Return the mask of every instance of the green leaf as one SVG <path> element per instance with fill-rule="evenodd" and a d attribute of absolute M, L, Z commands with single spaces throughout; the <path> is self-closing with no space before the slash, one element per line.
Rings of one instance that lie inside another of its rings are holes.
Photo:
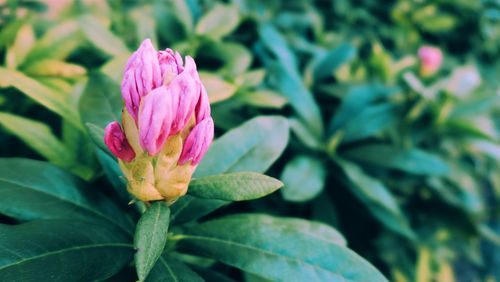
<path fill-rule="evenodd" d="M 161 256 L 160 256 L 156 264 L 147 277 L 146 282 L 162 281 L 163 282 L 190 282 L 205 281 L 201 277 L 182 262 L 170 256 L 166 252 Z"/>
<path fill-rule="evenodd" d="M 285 200 L 296 202 L 302 202 L 310 200 L 314 198 L 319 194 L 320 194 L 324 187 L 326 178 L 326 172 L 323 164 L 318 159 L 302 155 L 296 157 L 286 165 L 282 173 L 281 178 L 285 184 L 281 192 Z"/>
<path fill-rule="evenodd" d="M 257 199 L 265 196 L 275 191 L 284 185 L 282 182 L 271 177 L 257 173 L 249 172 L 237 172 L 235 173 L 223 174 L 193 179 L 190 183 L 188 191 L 190 195 L 201 198 L 210 199 L 214 199 L 230 201 L 241 201 Z"/>
<path fill-rule="evenodd" d="M 252 91 L 242 93 L 235 96 L 238 100 L 246 104 L 257 107 L 263 108 L 280 109 L 284 107 L 287 103 L 287 99 L 278 93 L 271 90 L 258 90 Z"/>
<path fill-rule="evenodd" d="M 120 93 L 120 87 L 115 82 L 105 75 L 98 73 L 92 73 L 90 76 L 79 104 L 79 109 L 82 119 L 86 123 L 91 123 L 101 128 L 105 128 L 107 124 L 113 121 L 121 121 L 121 112 L 123 105 Z"/>
<path fill-rule="evenodd" d="M 144 213 L 141 217 L 137 225 L 134 240 L 134 246 L 137 250 L 135 257 L 135 263 L 138 276 L 140 281 L 144 281 L 148 274 L 155 265 L 162 253 L 167 241 L 167 235 L 169 226 L 170 210 L 165 202 L 154 202 Z"/>
<path fill-rule="evenodd" d="M 38 103 L 59 115 L 70 122 L 77 127 L 81 129 L 80 119 L 75 109 L 68 103 L 67 98 L 63 93 L 60 93 L 19 72 L 5 69 L 0 67 L 0 87 L 12 87 L 16 88 Z"/>
<path fill-rule="evenodd" d="M 266 171 L 282 153 L 288 143 L 289 133 L 289 129 L 288 122 L 285 118 L 276 116 L 262 116 L 251 119 L 239 127 L 228 132 L 218 139 L 213 142 L 210 148 L 195 172 L 195 177 L 200 177 L 207 176 L 229 172 L 252 171 L 261 173 Z"/>
<path fill-rule="evenodd" d="M 221 200 L 208 199 L 204 199 L 195 197 L 189 195 L 185 195 L 175 202 L 171 207 L 172 212 L 171 219 L 172 224 L 176 225 L 192 221 L 204 216 L 226 205 L 230 204 L 230 202 Z"/>
<path fill-rule="evenodd" d="M 129 52 L 122 39 L 113 34 L 110 30 L 102 25 L 97 18 L 89 15 L 85 15 L 78 19 L 78 23 L 83 32 L 90 42 L 95 46 L 108 55 L 113 56 Z"/>
<path fill-rule="evenodd" d="M 40 220 L 14 226 L 0 224 L 0 277 L 5 281 L 38 281 L 42 280 L 59 281 L 98 281 L 103 280 L 115 274 L 131 260 L 133 255 L 133 249 L 129 239 L 121 232 L 109 226 L 97 225 L 72 219 L 64 220 Z"/>
<path fill-rule="evenodd" d="M 197 255 L 209 257 L 246 271 L 274 281 L 388 281 L 375 268 L 362 258 L 347 248 L 341 235 L 334 229 L 323 224 L 297 219 L 278 218 L 266 215 L 250 214 L 230 216 L 196 225 L 185 229 L 180 241 L 180 250 Z"/>
<path fill-rule="evenodd" d="M 332 118 L 329 129 L 329 134 L 332 134 L 351 120 L 376 101 L 393 95 L 399 89 L 386 87 L 378 84 L 369 84 L 365 85 L 354 86 L 349 89 L 340 107 Z"/>
<path fill-rule="evenodd" d="M 415 235 L 411 229 L 404 214 L 401 211 L 395 199 L 388 189 L 378 180 L 364 173 L 359 167 L 352 163 L 336 157 L 335 161 L 341 168 L 348 178 L 351 184 L 351 190 L 360 201 L 364 203 L 370 212 L 384 225 L 391 230 L 411 240 L 415 239 Z"/>
<path fill-rule="evenodd" d="M 24 142 L 31 148 L 51 162 L 60 166 L 67 167 L 71 165 L 74 161 L 72 153 L 68 151 L 65 145 L 54 135 L 49 127 L 43 123 L 7 113 L 0 112 L 0 125 L 16 136 Z"/>
<path fill-rule="evenodd" d="M 268 67 L 272 79 L 272 83 L 282 95 L 286 97 L 292 107 L 298 115 L 307 125 L 316 138 L 321 138 L 323 134 L 323 122 L 320 110 L 311 93 L 306 87 L 298 71 L 298 66 L 295 55 L 291 50 L 283 35 L 276 30 L 271 24 L 263 24 L 259 26 L 259 35 L 261 40 L 268 49 L 278 58 L 277 62 L 264 62 Z"/>
<path fill-rule="evenodd" d="M 88 129 L 89 135 L 91 139 L 97 147 L 110 156 L 111 158 L 115 159 L 115 157 L 111 152 L 104 142 L 104 129 L 94 124 L 90 123 L 86 123 L 86 125 Z"/>
<path fill-rule="evenodd" d="M 251 66 L 253 58 L 251 51 L 242 44 L 230 42 L 216 42 L 210 41 L 198 47 L 198 50 L 202 50 L 198 56 L 211 60 L 222 63 L 221 67 L 217 69 L 217 72 L 225 77 L 233 78 L 244 73 Z"/>
<path fill-rule="evenodd" d="M 86 69 L 79 65 L 73 64 L 58 60 L 50 59 L 45 59 L 34 62 L 25 68 L 24 69 L 24 73 L 31 76 L 41 76 L 43 77 L 48 76 L 62 78 L 77 78 L 86 75 Z"/>
<path fill-rule="evenodd" d="M 82 181 L 63 170 L 47 163 L 28 159 L 4 158 L 0 160 L 0 213 L 22 220 L 47 219 L 59 219 L 64 218 L 97 221 L 122 228 L 123 232 L 130 234 L 132 225 L 125 216 L 124 212 L 119 209 L 113 202 L 103 196 L 96 190 L 89 189 Z"/>
<path fill-rule="evenodd" d="M 11 46 L 7 50 L 5 56 L 5 61 L 7 68 L 12 69 L 16 69 L 20 65 L 22 65 L 28 54 L 32 48 L 36 40 L 33 28 L 30 24 L 26 24 L 21 27 L 17 33 L 15 40 Z"/>
<path fill-rule="evenodd" d="M 412 149 L 406 150 L 389 145 L 377 144 L 359 146 L 344 152 L 345 156 L 354 160 L 378 166 L 401 170 L 410 173 L 428 175 L 444 175 L 449 172 L 449 168 L 445 161 L 438 156 L 418 149 Z"/>
<path fill-rule="evenodd" d="M 229 98 L 235 94 L 237 89 L 235 85 L 226 81 L 217 75 L 206 72 L 199 72 L 200 78 L 207 91 L 209 98 L 211 104 L 219 102 L 225 100 Z"/>
<path fill-rule="evenodd" d="M 197 34 L 204 35 L 208 36 L 215 39 L 219 39 L 230 33 L 239 25 L 240 19 L 239 12 L 236 6 L 232 5 L 216 4 L 213 8 L 206 13 L 199 21 L 197 25 L 195 30 Z"/>
<path fill-rule="evenodd" d="M 28 65 L 33 62 L 43 59 L 52 59 L 61 60 L 65 58 L 78 47 L 82 45 L 83 40 L 83 36 L 76 21 L 72 20 L 69 20 L 53 27 L 44 34 L 43 37 L 37 40 L 30 52 L 28 54 L 25 61 L 25 65 Z"/>
<path fill-rule="evenodd" d="M 346 123 L 342 130 L 343 134 L 342 142 L 352 142 L 369 137 L 386 129 L 392 126 L 398 122 L 400 118 L 396 111 L 396 106 L 391 104 L 382 104 L 368 107 L 362 111 L 357 116 L 353 116 L 351 120 Z"/>
<path fill-rule="evenodd" d="M 349 44 L 344 43 L 334 49 L 319 55 L 315 60 L 313 64 L 313 71 L 314 79 L 318 81 L 332 76 L 337 69 L 344 64 L 352 60 L 356 55 L 356 48 Z"/>

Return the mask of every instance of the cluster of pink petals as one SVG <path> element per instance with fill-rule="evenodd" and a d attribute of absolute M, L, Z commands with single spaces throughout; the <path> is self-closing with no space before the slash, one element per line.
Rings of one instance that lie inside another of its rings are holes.
<path fill-rule="evenodd" d="M 418 52 L 418 56 L 420 60 L 422 67 L 426 69 L 431 73 L 437 71 L 441 66 L 443 59 L 443 55 L 440 49 L 435 47 L 429 46 L 423 46 L 419 48 Z"/>
<path fill-rule="evenodd" d="M 140 146 L 151 156 L 155 156 L 162 148 L 169 136 L 177 135 L 190 124 L 190 120 L 194 117 L 195 123 L 184 143 L 179 162 L 180 166 L 189 161 L 194 165 L 198 164 L 207 150 L 213 138 L 214 126 L 210 113 L 210 107 L 206 91 L 199 77 L 194 59 L 186 55 L 184 64 L 179 53 L 168 49 L 164 51 L 156 51 L 150 40 L 146 39 L 142 43 L 138 50 L 134 52 L 128 61 L 125 70 L 121 88 L 126 110 L 134 120 L 138 129 Z M 128 163 L 134 159 L 135 154 L 118 122 L 113 122 L 105 128 L 105 142 L 113 154 Z"/>

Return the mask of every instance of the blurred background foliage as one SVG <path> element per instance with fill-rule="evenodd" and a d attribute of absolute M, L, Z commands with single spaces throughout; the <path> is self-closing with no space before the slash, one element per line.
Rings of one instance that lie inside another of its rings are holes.
<path fill-rule="evenodd" d="M 286 183 L 282 191 L 264 199 L 221 209 L 216 215 L 228 213 L 234 209 L 300 217 L 325 222 L 339 229 L 345 236 L 350 247 L 377 266 L 392 281 L 500 281 L 500 147 L 499 143 L 500 2 L 496 0 L 357 0 L 315 1 L 243 0 L 73 1 L 0 0 L 0 155 L 45 159 L 86 180 L 102 181 L 102 170 L 82 121 L 101 125 L 109 114 L 122 106 L 118 93 L 123 67 L 128 57 L 144 38 L 151 38 L 157 47 L 167 47 L 194 56 L 211 100 L 217 136 L 258 115 L 282 115 L 288 119 L 292 132 L 286 151 L 267 173 Z M 423 44 L 442 48 L 445 62 L 436 74 L 426 77 L 420 75 L 417 51 Z M 97 92 L 100 100 L 80 99 L 88 91 Z"/>

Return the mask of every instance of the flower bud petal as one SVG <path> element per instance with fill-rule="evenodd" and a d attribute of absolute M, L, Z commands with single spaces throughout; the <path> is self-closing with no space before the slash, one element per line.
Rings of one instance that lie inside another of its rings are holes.
<path fill-rule="evenodd" d="M 138 124 L 139 130 L 139 140 L 141 147 L 147 151 L 151 157 L 152 156 L 156 155 L 161 149 L 166 139 L 169 135 L 173 117 L 171 96 L 166 87 L 162 86 L 153 90 L 150 94 L 143 98 L 139 112 Z"/>
<path fill-rule="evenodd" d="M 209 98 L 206 90 L 200 80 L 199 86 L 200 85 L 201 92 L 200 90 L 200 96 L 195 109 L 196 121 L 197 124 L 211 115 L 211 111 L 210 107 Z"/>
<path fill-rule="evenodd" d="M 161 73 L 162 78 L 162 82 L 164 85 L 168 85 L 179 73 L 180 71 L 178 67 L 178 62 L 173 51 L 171 49 L 167 49 L 164 51 L 159 51 L 158 53 L 158 57 Z M 181 63 L 182 65 L 182 60 Z"/>
<path fill-rule="evenodd" d="M 127 63 L 125 70 L 124 78 L 121 85 L 122 91 L 122 96 L 125 102 L 127 109 L 134 118 L 137 118 L 137 112 L 141 98 L 147 95 L 152 90 L 162 84 L 160 67 L 159 65 L 157 53 L 149 39 L 145 39 L 142 43 L 138 50 L 133 54 Z"/>
<path fill-rule="evenodd" d="M 107 125 L 105 129 L 104 140 L 105 144 L 116 157 L 127 162 L 131 162 L 135 157 L 135 153 L 134 151 L 128 142 L 126 137 L 119 123 L 115 121 Z"/>
<path fill-rule="evenodd" d="M 174 135 L 182 131 L 189 121 L 194 111 L 200 95 L 200 84 L 197 80 L 198 77 L 195 64 L 192 58 L 188 56 L 186 59 L 186 65 L 184 71 L 177 76 L 171 83 L 169 87 L 170 92 L 173 97 L 172 100 L 177 104 L 175 115 L 170 134 Z"/>
<path fill-rule="evenodd" d="M 197 165 L 201 160 L 207 151 L 213 139 L 214 133 L 214 125 L 213 121 L 211 117 L 209 117 L 197 124 L 190 133 L 186 139 L 183 145 L 183 149 L 181 155 L 179 159 L 179 165 L 183 165 L 189 161 L 191 161 L 191 165 Z"/>

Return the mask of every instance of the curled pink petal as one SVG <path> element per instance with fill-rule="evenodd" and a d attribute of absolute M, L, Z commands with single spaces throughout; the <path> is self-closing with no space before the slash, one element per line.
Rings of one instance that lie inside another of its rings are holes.
<path fill-rule="evenodd" d="M 201 81 L 199 82 L 200 88 L 200 95 L 195 110 L 196 122 L 197 124 L 211 115 L 211 111 L 210 107 L 209 98 L 206 90 Z"/>
<path fill-rule="evenodd" d="M 131 162 L 135 157 L 135 153 L 129 143 L 119 123 L 115 121 L 107 125 L 105 129 L 104 140 L 105 144 L 116 157 L 127 162 Z"/>
<path fill-rule="evenodd" d="M 140 103 L 141 98 L 147 95 L 151 91 L 162 84 L 160 67 L 158 59 L 157 53 L 149 39 L 145 39 L 142 43 L 138 50 L 133 54 L 127 63 L 125 70 L 124 78 L 121 85 L 122 91 L 122 96 L 125 102 L 127 109 L 131 115 L 135 118 L 137 117 L 137 108 Z"/>
<path fill-rule="evenodd" d="M 192 69 L 194 64 L 194 72 L 196 72 L 196 67 L 193 60 L 192 65 L 188 65 L 189 59 L 191 57 L 186 57 L 186 69 L 174 79 L 168 87 L 172 95 L 176 95 L 173 101 L 177 101 L 177 108 L 171 130 L 171 135 L 175 135 L 183 129 L 189 121 L 194 111 L 200 95 L 200 85 L 192 75 L 193 71 Z"/>
<path fill-rule="evenodd" d="M 170 132 L 170 129 L 173 117 L 171 96 L 166 87 L 162 86 L 153 90 L 151 93 L 142 99 L 138 120 L 139 136 L 139 142 L 142 148 L 148 152 L 150 156 L 156 155 L 162 148 Z"/>
<path fill-rule="evenodd" d="M 200 162 L 207 151 L 213 139 L 214 133 L 214 124 L 212 118 L 209 117 L 196 125 L 185 140 L 180 158 L 179 159 L 179 165 L 182 165 L 190 161 L 192 165 L 196 165 Z"/>

